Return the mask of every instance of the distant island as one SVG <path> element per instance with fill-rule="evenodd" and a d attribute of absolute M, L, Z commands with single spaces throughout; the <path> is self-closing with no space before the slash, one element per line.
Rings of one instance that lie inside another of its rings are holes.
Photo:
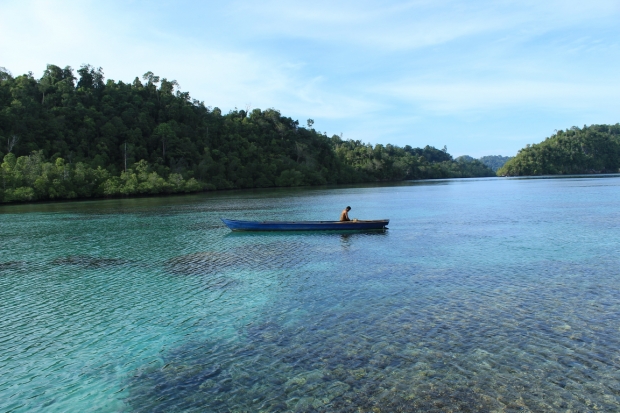
<path fill-rule="evenodd" d="M 42 78 L 37 79 L 30 73 L 14 77 L 7 69 L 0 68 L 0 157 L 0 202 L 123 196 L 240 188 L 281 187 L 421 179 L 496 176 L 491 166 L 475 159 L 453 159 L 446 148 L 374 145 L 315 131 L 312 118 L 303 125 L 273 109 L 234 110 L 226 114 L 190 97 L 190 93 L 178 91 L 178 83 L 148 72 L 128 83 L 105 80 L 102 69 L 84 64 L 75 74 L 73 68 L 48 65 Z"/>
<path fill-rule="evenodd" d="M 496 172 L 507 162 L 514 157 L 503 156 L 499 155 L 487 155 L 489 156 L 484 156 L 478 159 L 483 163 Z"/>
<path fill-rule="evenodd" d="M 491 169 L 496 172 L 500 168 L 509 160 L 513 158 L 511 157 L 496 155 L 492 155 L 484 156 L 478 159 L 472 157 L 467 155 L 463 155 L 456 158 L 457 161 L 464 162 L 468 162 L 477 161 L 481 162 Z"/>
<path fill-rule="evenodd" d="M 564 131 L 560 130 L 539 144 L 529 145 L 519 151 L 516 157 L 508 161 L 496 172 L 499 176 L 547 175 L 566 174 L 615 173 L 620 172 L 620 124 L 611 125 L 598 125 L 584 126 L 583 128 L 573 127 Z"/>

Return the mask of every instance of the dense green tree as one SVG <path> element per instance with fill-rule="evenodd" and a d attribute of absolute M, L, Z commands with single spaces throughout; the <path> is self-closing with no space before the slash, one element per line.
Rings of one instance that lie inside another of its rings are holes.
<path fill-rule="evenodd" d="M 494 171 L 498 171 L 505 163 L 514 157 L 503 156 L 499 155 L 490 155 L 479 158 L 479 160 Z"/>
<path fill-rule="evenodd" d="M 529 145 L 519 151 L 517 156 L 507 162 L 497 173 L 503 176 L 542 175 L 620 172 L 620 124 L 614 125 L 597 125 L 585 126 L 581 129 L 577 127 L 558 132 L 539 144 Z"/>
<path fill-rule="evenodd" d="M 493 174 L 491 170 L 456 161 L 446 151 L 431 147 L 417 148 L 365 144 L 359 141 L 343 140 L 337 136 L 329 137 L 314 130 L 312 120 L 308 118 L 307 127 L 273 109 L 235 110 L 223 115 L 219 108 L 209 107 L 178 90 L 178 83 L 148 72 L 128 83 L 105 80 L 102 68 L 84 65 L 75 74 L 71 67 L 48 66 L 38 81 L 31 73 L 15 77 L 6 69 L 0 68 L 0 157 L 2 161 L 2 189 L 0 201 L 11 201 L 182 192 L 215 189 L 311 185 L 406 179 L 464 177 Z"/>

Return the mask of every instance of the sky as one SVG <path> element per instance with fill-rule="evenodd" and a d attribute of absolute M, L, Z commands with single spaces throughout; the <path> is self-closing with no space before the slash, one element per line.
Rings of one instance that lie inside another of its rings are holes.
<path fill-rule="evenodd" d="M 613 0 L 381 1 L 244 1 L 126 0 L 88 1 L 0 0 L 0 65 L 17 75 L 31 71 L 39 79 L 48 64 L 78 68 L 84 63 L 103 68 L 106 78 L 128 82 L 148 71 L 177 82 L 194 98 L 225 112 L 236 109 L 273 108 L 305 125 L 312 118 L 316 130 L 370 143 L 444 147 L 454 156 L 513 155 L 527 144 L 540 142 L 557 130 L 592 124 L 620 123 L 620 0 Z"/>

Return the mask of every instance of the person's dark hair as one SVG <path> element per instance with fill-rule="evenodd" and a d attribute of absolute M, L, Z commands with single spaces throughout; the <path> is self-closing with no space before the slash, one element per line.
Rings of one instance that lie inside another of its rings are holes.
<path fill-rule="evenodd" d="M 349 210 L 351 210 L 351 208 L 352 207 L 348 206 L 346 208 L 347 212 Z"/>

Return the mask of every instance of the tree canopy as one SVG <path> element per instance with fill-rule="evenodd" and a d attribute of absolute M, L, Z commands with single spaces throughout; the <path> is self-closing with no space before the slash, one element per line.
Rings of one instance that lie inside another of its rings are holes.
<path fill-rule="evenodd" d="M 601 173 L 619 172 L 620 166 L 620 124 L 613 125 L 597 125 L 585 126 L 581 129 L 577 127 L 559 131 L 539 144 L 529 145 L 519 151 L 517 156 L 507 162 L 497 173 L 504 176 L 542 175 L 565 174 Z"/>
<path fill-rule="evenodd" d="M 499 155 L 487 155 L 479 158 L 479 160 L 494 171 L 498 171 L 506 162 L 514 157 L 503 156 Z"/>
<path fill-rule="evenodd" d="M 1 172 L 0 202 L 184 192 L 218 189 L 312 185 L 410 179 L 491 176 L 495 173 L 478 161 L 466 162 L 454 160 L 446 149 L 401 147 L 390 145 L 374 145 L 317 132 L 310 118 L 305 127 L 274 109 L 234 110 L 224 115 L 220 109 L 191 98 L 189 93 L 180 91 L 178 83 L 148 72 L 129 83 L 104 79 L 103 69 L 84 64 L 75 74 L 73 68 L 48 65 L 40 80 L 30 73 L 14 77 L 8 70 L 0 67 L 0 145 Z"/>

